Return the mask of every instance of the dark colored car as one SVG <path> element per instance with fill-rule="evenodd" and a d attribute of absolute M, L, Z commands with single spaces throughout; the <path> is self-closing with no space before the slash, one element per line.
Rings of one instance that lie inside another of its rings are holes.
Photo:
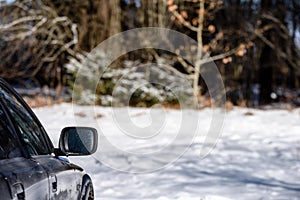
<path fill-rule="evenodd" d="M 97 148 L 97 130 L 87 127 L 68 127 L 63 129 L 60 137 L 59 148 L 55 148 L 42 125 L 32 111 L 18 94 L 2 79 L 0 79 L 0 200 L 13 199 L 26 199 L 30 200 L 41 199 L 69 199 L 94 199 L 94 192 L 91 178 L 86 174 L 82 168 L 69 162 L 65 156 L 78 156 L 89 155 L 95 152 Z"/>

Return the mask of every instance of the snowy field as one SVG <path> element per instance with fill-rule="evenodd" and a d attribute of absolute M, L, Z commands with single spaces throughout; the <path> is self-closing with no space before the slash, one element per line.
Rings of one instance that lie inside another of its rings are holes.
<path fill-rule="evenodd" d="M 184 139 L 179 143 L 172 143 L 172 129 L 176 130 L 180 120 L 180 110 L 155 110 L 165 114 L 166 121 L 163 131 L 167 133 L 158 139 L 141 142 L 123 139 L 109 108 L 97 107 L 84 107 L 78 106 L 74 107 L 70 104 L 63 104 L 53 106 L 34 109 L 55 145 L 57 145 L 61 129 L 66 126 L 82 125 L 95 127 L 107 137 L 110 141 L 121 149 L 124 153 L 116 152 L 99 145 L 100 156 L 99 152 L 95 156 L 71 158 L 72 161 L 85 168 L 92 177 L 94 183 L 96 199 L 186 199 L 209 200 L 225 200 L 229 199 L 240 200 L 261 200 L 270 199 L 287 200 L 300 199 L 300 108 L 292 111 L 280 110 L 271 110 L 267 111 L 237 108 L 226 113 L 225 122 L 222 130 L 222 134 L 213 150 L 209 155 L 201 160 L 200 154 L 205 134 L 210 126 L 211 118 L 211 108 L 198 111 L 188 111 L 189 116 L 199 118 L 199 129 L 196 134 L 191 145 L 189 145 L 189 139 Z M 129 108 L 131 120 L 139 126 L 147 127 L 154 119 L 149 118 L 149 109 Z M 170 164 L 150 173 L 129 173 L 131 167 L 137 169 L 155 169 L 167 159 L 173 160 Z M 143 160 L 136 159 L 131 152 L 144 153 L 151 153 L 157 151 L 163 152 L 158 156 Z M 170 159 L 174 155 L 182 151 L 183 155 L 177 159 Z M 183 151 L 183 146 L 189 146 L 188 151 Z M 163 145 L 170 147 L 165 150 L 161 149 Z M 126 108 L 117 108 L 122 112 Z M 100 134 L 99 141 L 103 139 Z"/>

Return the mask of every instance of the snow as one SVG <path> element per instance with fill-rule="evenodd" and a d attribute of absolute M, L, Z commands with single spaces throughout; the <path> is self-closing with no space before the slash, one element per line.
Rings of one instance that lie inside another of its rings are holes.
<path fill-rule="evenodd" d="M 211 109 L 181 111 L 158 108 L 147 109 L 143 108 L 117 108 L 113 109 L 106 107 L 78 106 L 67 104 L 61 104 L 47 107 L 33 109 L 41 121 L 56 146 L 61 129 L 66 126 L 82 125 L 96 127 L 100 133 L 99 142 L 106 139 L 115 146 L 119 151 L 112 148 L 107 148 L 104 143 L 98 147 L 99 151 L 94 156 L 82 157 L 73 157 L 69 159 L 83 167 L 91 175 L 94 185 L 97 199 L 196 199 L 200 200 L 259 199 L 300 199 L 300 108 L 292 111 L 282 110 L 260 110 L 241 108 L 236 108 L 227 112 L 221 136 L 213 150 L 206 157 L 201 159 L 200 152 L 204 144 L 203 142 L 213 117 Z M 128 115 L 132 123 L 142 130 L 150 126 L 154 122 L 162 119 L 156 117 L 160 116 L 164 119 L 162 126 L 158 135 L 145 135 L 151 137 L 140 140 L 123 136 L 127 134 L 121 130 L 119 126 L 124 127 L 119 118 L 115 118 L 114 114 L 126 112 L 130 113 Z M 181 125 L 183 112 L 188 112 L 190 119 L 198 117 L 198 128 L 191 144 L 189 139 L 183 139 L 178 142 L 174 142 L 174 130 L 178 131 Z M 155 152 L 163 152 L 156 155 Z"/>

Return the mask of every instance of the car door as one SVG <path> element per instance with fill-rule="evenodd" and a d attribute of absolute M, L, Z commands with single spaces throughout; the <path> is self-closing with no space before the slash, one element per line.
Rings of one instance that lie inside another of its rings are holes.
<path fill-rule="evenodd" d="M 26 158 L 26 154 L 15 131 L 11 121 L 10 121 L 4 101 L 4 96 L 0 88 L 0 195 L 0 199 L 6 200 L 7 199 L 49 199 L 48 177 L 46 172 L 42 166 L 30 159 Z"/>
<path fill-rule="evenodd" d="M 51 156 L 47 157 L 39 157 L 38 160 L 48 172 L 50 184 L 50 199 L 57 200 L 74 199 L 78 199 L 81 190 L 82 178 L 81 172 L 83 169 L 69 162 L 64 158 L 58 158 Z"/>
<path fill-rule="evenodd" d="M 82 169 L 55 156 L 53 152 L 53 145 L 45 131 L 40 123 L 29 107 L 25 104 L 21 98 L 12 90 L 8 91 L 6 89 L 5 97 L 5 101 L 9 110 L 14 122 L 15 128 L 19 134 L 22 143 L 28 153 L 31 160 L 43 167 L 43 168 L 47 173 L 48 177 L 49 195 L 49 199 L 75 199 L 78 197 L 80 190 L 80 183 L 77 175 Z"/>

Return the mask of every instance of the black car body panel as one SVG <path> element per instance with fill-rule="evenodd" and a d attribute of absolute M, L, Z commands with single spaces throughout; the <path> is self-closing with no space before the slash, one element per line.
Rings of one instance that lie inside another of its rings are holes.
<path fill-rule="evenodd" d="M 59 155 L 55 155 L 59 150 L 55 149 L 45 130 L 37 118 L 32 111 L 23 100 L 4 80 L 0 79 L 0 200 L 13 199 L 27 199 L 31 200 L 40 199 L 46 200 L 53 199 L 80 199 L 82 188 L 83 177 L 88 176 L 81 167 L 67 161 L 67 159 L 60 159 Z"/>
<path fill-rule="evenodd" d="M 18 158 L 6 159 L 0 161 L 0 166 L 1 176 L 5 181 L 0 184 L 6 184 L 8 190 L 0 191 L 2 196 L 4 194 L 6 197 L 11 196 L 7 199 L 22 199 L 22 197 L 26 197 L 26 199 L 48 199 L 49 197 L 48 177 L 47 173 L 42 166 L 37 163 L 33 160 L 20 157 L 16 157 Z M 0 188 L 5 188 L 5 186 L 0 186 Z"/>

